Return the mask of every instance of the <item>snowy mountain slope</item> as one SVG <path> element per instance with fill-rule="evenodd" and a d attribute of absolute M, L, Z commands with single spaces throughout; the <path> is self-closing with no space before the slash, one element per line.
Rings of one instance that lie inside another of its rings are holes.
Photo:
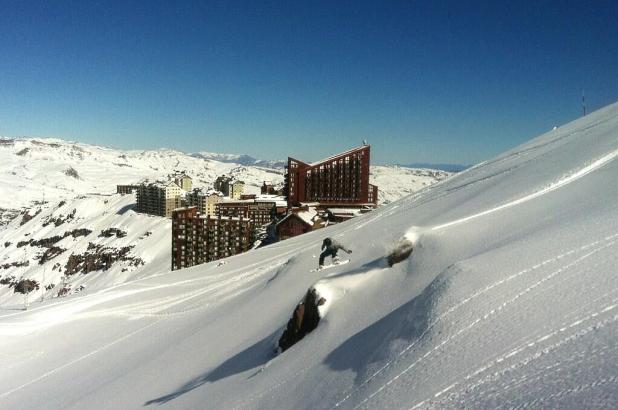
<path fill-rule="evenodd" d="M 380 204 L 387 204 L 424 188 L 437 182 L 443 181 L 454 173 L 432 169 L 407 168 L 396 166 L 381 166 L 377 165 L 371 167 L 370 172 L 371 182 L 379 187 L 378 198 Z"/>
<path fill-rule="evenodd" d="M 248 184 L 247 192 L 258 192 L 263 181 L 283 182 L 283 170 L 231 163 L 239 156 L 210 155 L 229 162 L 199 158 L 179 152 L 164 149 L 155 151 L 123 151 L 54 139 L 0 139 L 0 209 L 0 217 L 7 214 L 6 221 L 0 221 L 0 283 L 0 306 L 15 306 L 23 303 L 23 295 L 14 293 L 13 286 L 22 279 L 36 280 L 42 287 L 31 294 L 29 298 L 52 297 L 63 288 L 70 288 L 72 293 L 82 285 L 93 290 L 167 270 L 170 265 L 170 223 L 164 219 L 137 214 L 131 210 L 134 196 L 122 197 L 110 194 L 118 183 L 134 183 L 146 179 L 164 179 L 174 171 L 185 170 L 194 177 L 194 185 L 210 187 L 217 176 L 227 173 L 237 176 Z M 429 170 L 413 170 L 395 167 L 373 167 L 372 177 L 384 186 L 379 195 L 381 202 L 386 203 L 443 178 L 446 174 Z M 71 274 L 67 284 L 63 278 L 70 255 L 92 258 L 91 253 L 106 254 L 105 249 L 87 249 L 90 243 L 120 250 L 124 247 L 133 247 L 122 257 L 135 259 L 113 262 L 108 270 Z M 128 233 L 126 238 L 99 239 L 102 230 L 118 227 Z M 44 222 L 67 216 L 74 209 L 75 217 L 58 226 Z M 53 252 L 56 246 L 61 253 L 40 265 L 40 258 L 47 252 Z M 92 230 L 89 235 L 74 237 L 72 233 L 79 230 Z M 22 207 L 28 209 L 26 216 L 36 216 L 25 224 Z M 153 238 L 139 239 L 146 232 L 152 232 Z M 41 240 L 50 242 L 63 238 L 59 242 L 40 244 Z M 403 180 L 411 182 L 402 187 Z M 54 286 L 46 290 L 42 286 Z"/>
<path fill-rule="evenodd" d="M 90 194 L 108 194 L 116 192 L 116 184 L 133 184 L 145 180 L 166 180 L 169 175 L 177 171 L 186 171 L 193 179 L 194 186 L 210 187 L 219 175 L 230 174 L 246 182 L 245 193 L 258 193 L 264 181 L 282 185 L 284 172 L 282 162 L 257 160 L 245 155 L 215 154 L 211 153 L 187 154 L 177 151 L 165 149 L 149 151 L 126 151 L 55 139 L 15 139 L 5 138 L 0 140 L 0 228 L 25 208 L 30 208 L 43 201 L 56 202 Z M 451 175 L 440 171 L 416 170 L 398 167 L 372 166 L 372 180 L 380 185 L 379 201 L 387 203 Z M 400 187 L 400 178 L 405 178 L 406 187 Z"/>
<path fill-rule="evenodd" d="M 134 184 L 146 179 L 150 180 L 165 179 L 176 171 L 186 171 L 194 180 L 195 186 L 210 186 L 219 175 L 230 173 L 245 181 L 247 185 L 246 192 L 257 193 L 264 180 L 283 179 L 282 170 L 268 170 L 231 163 L 226 163 L 193 157 L 178 151 L 163 149 L 152 151 L 126 151 L 54 139 L 4 139 L 0 147 L 0 202 L 0 208 L 13 209 L 28 207 L 35 200 L 59 201 L 91 193 L 102 193 L 107 194 L 115 192 L 117 184 Z M 75 176 L 67 175 L 69 169 L 76 170 Z"/>
<path fill-rule="evenodd" d="M 253 166 L 277 169 L 282 169 L 287 164 L 283 161 L 276 161 L 272 160 L 270 161 L 257 159 L 245 154 L 241 155 L 237 154 L 225 154 L 206 152 L 198 152 L 200 153 L 190 154 L 195 157 L 227 163 L 233 163 L 248 166 Z"/>
<path fill-rule="evenodd" d="M 195 408 L 372 408 L 616 407 L 618 403 L 618 346 L 618 278 L 616 274 L 618 241 L 618 103 L 544 135 L 461 174 L 354 220 L 228 259 L 225 265 L 210 264 L 158 275 L 102 290 L 34 305 L 28 312 L 9 310 L 0 311 L 0 406 L 8 408 L 126 408 L 148 407 Z M 318 328 L 281 355 L 273 354 L 273 347 L 298 301 L 312 285 L 327 299 Z M 323 272 L 313 272 L 322 238 L 328 233 L 353 249 L 352 262 Z M 412 258 L 388 268 L 382 257 L 404 234 L 416 241 Z"/>
<path fill-rule="evenodd" d="M 133 212 L 135 199 L 132 195 L 84 195 L 75 200 L 42 204 L 30 211 L 34 217 L 22 225 L 22 218 L 14 219 L 0 234 L 0 280 L 16 282 L 22 279 L 36 280 L 41 285 L 39 290 L 32 292 L 29 299 L 51 298 L 57 296 L 61 289 L 67 288 L 66 292 L 73 293 L 82 285 L 92 290 L 102 289 L 130 280 L 169 270 L 171 263 L 170 240 L 172 222 L 168 219 Z M 92 262 L 103 262 L 108 255 L 123 252 L 122 260 L 112 260 L 107 270 L 95 269 L 88 272 L 67 272 L 67 263 L 73 254 L 77 258 L 90 253 Z M 0 306 L 23 304 L 23 295 L 16 293 L 8 284 L 0 284 Z M 63 276 L 68 273 L 69 279 L 63 284 Z M 49 252 L 47 260 L 40 259 Z"/>

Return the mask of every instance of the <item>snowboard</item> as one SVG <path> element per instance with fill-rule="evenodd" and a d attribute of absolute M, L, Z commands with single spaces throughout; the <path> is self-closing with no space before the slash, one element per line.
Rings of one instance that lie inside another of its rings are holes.
<path fill-rule="evenodd" d="M 330 268 L 346 264 L 350 262 L 350 259 L 345 259 L 347 260 L 342 260 L 336 263 L 332 263 L 328 265 L 325 265 L 321 268 L 312 269 L 310 272 L 313 272 L 325 270 Z"/>

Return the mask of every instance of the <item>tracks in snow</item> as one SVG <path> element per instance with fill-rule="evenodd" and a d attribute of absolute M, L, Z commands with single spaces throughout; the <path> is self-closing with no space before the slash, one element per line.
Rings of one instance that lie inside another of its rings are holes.
<path fill-rule="evenodd" d="M 573 268 L 590 257 L 615 245 L 618 238 L 618 234 L 613 234 L 570 250 L 560 254 L 494 282 L 460 301 L 435 318 L 417 339 L 400 351 L 396 357 L 388 362 L 358 385 L 335 404 L 333 408 L 339 407 L 370 384 L 388 369 L 401 362 L 407 354 L 412 352 L 417 345 L 440 323 L 445 322 L 448 317 L 475 299 L 493 290 L 503 287 L 516 278 L 532 273 L 540 269 L 545 268 L 566 258 L 586 252 L 573 261 L 559 267 L 539 280 L 528 286 L 503 303 L 492 308 L 483 315 L 475 318 L 469 318 L 470 322 L 455 333 L 447 338 L 410 364 L 401 372 L 383 384 L 356 407 L 360 407 L 367 403 L 387 389 L 417 365 L 436 353 L 447 345 L 453 342 L 479 324 L 494 317 L 523 296 L 555 277 Z"/>

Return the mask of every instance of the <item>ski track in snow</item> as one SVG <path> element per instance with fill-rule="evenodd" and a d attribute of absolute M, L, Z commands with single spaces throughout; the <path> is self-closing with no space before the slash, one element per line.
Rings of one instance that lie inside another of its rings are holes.
<path fill-rule="evenodd" d="M 457 331 L 454 335 L 449 336 L 407 367 L 404 370 L 388 381 L 362 401 L 362 402 L 354 408 L 359 408 L 389 387 L 418 364 L 441 349 L 444 346 L 458 338 L 463 334 L 471 329 L 478 324 L 503 311 L 509 305 L 547 280 L 571 268 L 584 260 L 600 251 L 613 245 L 616 242 L 610 242 L 610 244 L 596 249 L 586 254 L 572 262 L 554 271 L 549 275 L 520 292 L 510 299 L 504 302 L 497 307 L 492 309 L 481 317 L 478 317 L 466 326 Z M 406 351 L 413 346 L 411 345 L 406 349 Z"/>
<path fill-rule="evenodd" d="M 127 311 L 124 309 L 110 309 L 97 311 L 83 315 L 74 315 L 75 319 L 86 316 L 106 316 L 116 314 L 141 317 L 150 316 L 162 316 L 155 319 L 155 321 L 130 333 L 104 345 L 63 365 L 49 371 L 26 383 L 0 394 L 0 398 L 3 398 L 33 384 L 59 372 L 87 358 L 97 354 L 111 347 L 128 339 L 132 336 L 145 330 L 157 324 L 162 320 L 164 316 L 170 316 L 174 314 L 172 313 L 157 315 L 142 311 L 136 312 Z M 180 295 L 176 297 L 165 298 L 160 304 L 158 300 L 151 302 L 139 304 L 129 305 L 128 308 L 147 308 L 154 304 L 153 308 L 158 311 L 170 308 L 206 293 L 210 292 L 213 288 L 206 288 L 206 290 L 186 293 Z M 216 288 L 224 288 L 234 282 L 241 282 L 247 277 L 243 276 L 236 276 L 231 280 L 216 286 Z M 145 291 L 149 291 L 178 285 L 172 284 L 170 285 L 162 285 L 140 289 L 130 293 L 131 295 Z M 205 306 L 200 306 L 197 308 L 176 312 L 178 314 L 188 313 L 191 311 L 205 308 Z M 181 283 L 192 282 L 196 280 L 188 280 Z M 113 299 L 107 299 L 98 303 L 106 302 Z M 126 293 L 121 297 L 130 295 Z"/>
<path fill-rule="evenodd" d="M 413 363 L 400 374 L 381 387 L 356 407 L 359 407 L 391 384 L 401 376 L 409 371 L 420 362 L 451 341 L 477 324 L 500 311 L 523 295 L 551 278 L 572 267 L 598 252 L 614 245 L 618 234 L 606 236 L 601 240 L 597 240 L 570 250 L 508 276 L 487 286 L 461 301 L 433 320 L 417 339 L 399 352 L 396 358 L 388 362 L 361 383 L 335 404 L 332 408 L 338 407 L 367 385 L 387 369 L 400 361 L 402 357 L 417 345 L 439 323 L 445 320 L 445 318 L 461 308 L 469 302 L 495 288 L 523 275 L 527 274 L 572 255 L 585 251 L 598 245 L 600 246 L 578 258 L 574 261 L 561 267 L 518 294 L 513 298 L 503 303 L 499 307 L 492 309 L 481 318 L 477 318 L 470 324 L 442 342 Z"/>
<path fill-rule="evenodd" d="M 139 333 L 157 324 L 160 320 L 155 320 L 154 322 L 142 327 L 100 347 L 71 361 L 66 363 L 47 372 L 29 381 L 7 391 L 0 393 L 0 399 L 10 395 L 59 372 L 87 358 L 97 354 L 117 344 L 122 342 Z"/>
<path fill-rule="evenodd" d="M 357 384 L 334 393 L 334 408 L 347 404 L 356 408 L 375 408 L 400 398 L 397 392 L 415 389 L 423 383 L 420 377 L 441 371 L 440 362 L 456 358 L 469 341 L 475 342 L 486 328 L 505 330 L 507 325 L 523 324 L 527 303 L 542 299 L 555 288 L 568 296 L 576 293 L 579 283 L 591 283 L 591 293 L 596 296 L 610 286 L 602 295 L 561 312 L 555 307 L 556 320 L 525 332 L 517 338 L 502 340 L 504 336 L 484 341 L 487 346 L 503 346 L 463 367 L 453 367 L 458 373 L 445 375 L 412 397 L 409 408 L 481 407 L 505 394 L 511 397 L 519 390 L 529 393 L 515 402 L 519 408 L 548 406 L 569 396 L 602 386 L 618 385 L 618 376 L 606 374 L 576 385 L 557 384 L 543 396 L 532 395 L 526 389 L 552 379 L 591 360 L 609 359 L 614 348 L 609 344 L 583 350 L 582 340 L 590 340 L 598 329 L 613 330 L 618 318 L 618 289 L 611 280 L 604 277 L 602 283 L 585 282 L 601 267 L 609 272 L 616 262 L 618 233 L 606 232 L 576 242 L 542 257 L 535 255 L 535 263 L 529 262 L 507 264 L 498 280 L 493 276 L 482 277 L 483 283 L 452 300 L 448 298 L 427 319 L 422 332 L 389 349 L 390 358 L 380 359 L 378 370 L 372 371 Z M 0 399 L 27 388 L 112 347 L 170 318 L 206 310 L 265 284 L 262 278 L 270 276 L 297 255 L 300 241 L 272 247 L 277 256 L 265 258 L 251 264 L 219 271 L 213 266 L 203 267 L 205 275 L 187 274 L 184 281 L 168 282 L 164 272 L 109 287 L 98 292 L 43 305 L 28 311 L 2 315 L 2 319 L 13 317 L 12 323 L 0 323 L 0 335 L 21 335 L 61 323 L 88 317 L 115 316 L 144 320 L 147 324 L 64 363 L 29 380 L 0 394 Z M 558 144 L 614 118 L 615 116 L 554 137 L 549 132 L 546 138 L 469 169 L 450 180 L 453 184 L 436 191 L 434 185 L 350 223 L 333 235 L 339 237 L 372 224 L 388 223 L 387 218 L 478 184 L 478 189 L 505 181 L 512 174 L 520 178 L 519 171 L 533 161 L 555 160 L 550 151 L 537 152 L 541 148 Z M 512 189 L 485 207 L 462 207 L 456 215 L 468 215 L 459 218 L 418 228 L 415 232 L 443 232 L 534 200 L 577 181 L 612 162 L 618 155 L 618 149 L 570 168 L 565 164 L 553 178 L 511 194 Z M 238 400 L 235 408 L 254 407 L 259 399 L 272 400 L 286 393 L 280 390 L 316 367 L 305 362 L 289 373 L 273 372 L 264 388 Z M 343 270 L 336 278 L 323 277 L 320 281 L 337 291 L 352 289 Z M 494 164 L 494 168 L 484 169 L 464 180 L 455 180 L 480 167 Z M 362 274 L 373 277 L 385 270 L 368 268 Z M 158 298 L 156 291 L 174 289 Z M 449 266 L 466 261 L 456 260 L 440 266 Z M 558 353 L 574 349 L 575 353 L 568 356 Z M 558 283 L 568 281 L 569 288 L 560 287 Z M 145 293 L 138 303 L 133 296 Z M 261 372 L 270 365 L 269 361 L 257 371 Z M 438 270 L 436 277 L 448 271 Z M 23 362 L 13 361 L 13 368 Z M 163 276 L 162 282 L 152 279 Z"/>
<path fill-rule="evenodd" d="M 591 164 L 556 182 L 543 189 L 507 203 L 478 213 L 443 224 L 431 228 L 431 230 L 439 230 L 467 222 L 471 220 L 497 212 L 501 210 L 516 206 L 534 199 L 574 182 L 586 175 L 614 160 L 618 155 L 618 149 L 612 152 L 595 161 Z"/>
<path fill-rule="evenodd" d="M 522 345 L 508 353 L 501 356 L 495 360 L 467 375 L 461 380 L 454 383 L 434 394 L 432 398 L 437 399 L 454 388 L 505 360 L 512 358 L 520 353 L 562 333 L 572 329 L 616 308 L 617 304 L 607 306 L 600 311 L 595 312 L 564 327 L 543 336 L 532 342 Z M 546 347 L 523 359 L 519 362 L 507 367 L 491 376 L 484 382 L 488 382 L 492 380 L 492 376 L 496 378 L 514 370 L 517 368 L 525 366 L 531 362 L 559 348 L 565 344 L 587 335 L 591 332 L 604 327 L 618 320 L 618 314 L 614 316 L 600 321 L 586 327 Z M 426 399 L 409 408 L 415 409 L 427 404 L 435 407 L 438 403 L 430 399 Z M 483 383 L 479 383 L 464 387 L 469 391 L 477 387 Z"/>
<path fill-rule="evenodd" d="M 233 290 L 242 285 L 242 281 L 249 278 L 266 274 L 274 268 L 285 263 L 285 257 L 296 253 L 296 251 L 289 251 L 274 257 L 268 258 L 250 265 L 243 266 L 217 275 L 200 276 L 195 278 L 169 283 L 154 285 L 147 285 L 143 287 L 127 290 L 119 290 L 137 282 L 151 280 L 152 277 L 145 278 L 115 286 L 91 295 L 86 295 L 78 300 L 73 299 L 39 307 L 27 311 L 23 311 L 6 315 L 3 317 L 20 316 L 25 316 L 25 320 L 18 323 L 0 323 L 0 335 L 13 335 L 19 333 L 29 332 L 65 322 L 70 317 L 75 320 L 85 317 L 95 316 L 118 315 L 139 317 L 148 316 L 157 316 L 157 313 L 192 299 L 220 289 L 227 290 Z M 206 281 L 212 281 L 217 283 L 212 287 L 205 287 L 196 291 L 186 292 L 179 295 L 115 308 L 97 310 L 81 314 L 79 312 L 97 305 L 147 292 L 186 285 Z M 276 262 L 270 268 L 260 271 L 265 262 Z M 237 273 L 247 271 L 256 272 L 252 274 L 237 275 Z M 231 276 L 228 280 L 223 281 L 219 278 Z M 158 315 L 161 316 L 172 316 L 172 313 Z M 185 310 L 177 313 L 189 313 L 189 310 Z M 233 284 L 238 284 L 233 288 L 229 288 Z M 142 312 L 138 309 L 146 309 Z"/>
<path fill-rule="evenodd" d="M 611 311 L 617 307 L 618 298 L 611 300 L 611 303 L 600 310 L 579 318 L 571 323 L 560 327 L 556 330 L 528 341 L 524 341 L 519 346 L 504 354 L 499 355 L 497 358 L 491 360 L 478 369 L 467 375 L 462 379 L 452 384 L 435 394 L 433 398 L 438 398 L 445 393 L 463 383 L 501 363 L 529 349 L 533 348 L 543 342 L 570 329 L 597 317 L 601 314 Z M 522 367 L 541 355 L 537 352 L 532 357 L 521 362 L 515 365 L 511 365 L 475 384 L 465 386 L 467 392 L 471 391 L 482 384 L 493 380 L 518 367 Z M 607 260 L 589 267 L 583 272 L 574 272 L 579 275 L 592 271 L 597 268 L 607 264 Z M 546 354 L 565 343 L 557 343 L 557 344 L 541 349 L 542 354 Z M 600 328 L 595 325 L 591 329 Z M 572 339 L 566 338 L 567 341 Z"/>
<path fill-rule="evenodd" d="M 609 163 L 618 156 L 618 150 L 614 150 L 593 162 L 550 185 L 540 190 L 496 207 L 443 224 L 428 228 L 432 231 L 442 230 L 457 225 L 509 208 L 522 204 L 542 196 L 574 182 Z M 471 300 L 502 284 L 522 275 L 538 269 L 546 265 L 557 261 L 574 253 L 583 251 L 600 243 L 612 239 L 618 235 L 614 234 L 598 241 L 590 243 L 556 256 L 494 283 L 474 294 L 461 302 L 433 321 L 417 340 L 421 340 L 435 325 L 446 316 L 458 309 Z M 387 362 L 386 364 L 335 404 L 332 408 L 338 407 L 387 368 L 391 366 L 394 362 Z M 384 217 L 392 215 L 397 210 L 398 204 L 355 225 L 353 229 L 357 230 Z M 401 357 L 416 345 L 416 341 L 405 348 L 397 357 Z M 370 399 L 393 381 L 391 381 L 364 400 L 358 407 Z M 595 250 L 577 260 L 574 264 L 579 262 L 599 251 Z M 449 338 L 433 349 L 436 350 L 449 342 Z M 572 265 L 570 264 L 554 273 L 556 274 Z M 424 193 L 418 193 L 417 199 L 421 199 Z M 496 310 L 500 310 L 506 305 L 504 304 Z M 494 308 L 489 314 L 494 314 Z M 608 246 L 614 245 L 612 241 Z M 480 319 L 471 324 L 476 324 Z M 424 359 L 427 355 L 418 360 Z M 406 369 L 404 373 L 410 370 Z"/>

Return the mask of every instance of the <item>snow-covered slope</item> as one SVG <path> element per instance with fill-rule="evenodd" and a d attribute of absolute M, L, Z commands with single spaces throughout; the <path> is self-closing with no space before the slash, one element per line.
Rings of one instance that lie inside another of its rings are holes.
<path fill-rule="evenodd" d="M 257 160 L 246 155 L 215 154 L 211 153 L 187 154 L 177 151 L 165 149 L 146 151 L 126 151 L 55 139 L 20 139 L 0 138 L 0 228 L 25 208 L 30 208 L 43 201 L 56 202 L 69 200 L 81 195 L 96 194 L 107 194 L 116 192 L 116 184 L 133 184 L 145 180 L 165 179 L 176 171 L 186 171 L 193 179 L 193 185 L 211 187 L 216 177 L 225 174 L 233 175 L 246 183 L 245 193 L 258 193 L 264 181 L 279 185 L 283 184 L 284 171 L 282 162 Z M 420 170 L 391 166 L 372 167 L 371 181 L 379 185 L 381 203 L 386 203 L 440 180 L 451 174 L 440 171 Z M 404 186 L 400 186 L 403 177 Z"/>
<path fill-rule="evenodd" d="M 409 168 L 397 166 L 372 166 L 370 172 L 370 178 L 371 182 L 379 187 L 379 191 L 378 195 L 380 204 L 387 204 L 424 188 L 437 182 L 443 181 L 454 173 L 432 169 Z"/>
<path fill-rule="evenodd" d="M 263 180 L 281 184 L 283 180 L 283 169 L 244 165 L 232 162 L 247 156 L 216 154 L 189 155 L 176 151 L 167 150 L 147 151 L 123 151 L 54 139 L 0 139 L 0 218 L 4 215 L 6 220 L 0 220 L 0 306 L 22 304 L 22 295 L 15 294 L 11 285 L 22 279 L 31 279 L 51 288 L 46 290 L 42 287 L 29 297 L 52 297 L 65 287 L 74 293 L 81 285 L 93 290 L 166 271 L 170 265 L 170 223 L 167 219 L 138 214 L 133 211 L 134 196 L 113 195 L 117 184 L 135 183 L 145 179 L 165 179 L 174 171 L 185 170 L 193 177 L 195 186 L 211 186 L 216 177 L 225 173 L 234 175 L 247 183 L 247 193 L 258 193 Z M 383 185 L 379 195 L 381 203 L 386 203 L 444 178 L 447 174 L 437 171 L 378 166 L 372 168 L 372 179 Z M 70 257 L 81 258 L 88 254 L 99 254 L 98 259 L 108 257 L 100 255 L 119 251 L 126 247 L 132 247 L 123 254 L 122 260 L 113 261 L 109 269 L 71 275 L 68 281 L 63 277 Z M 100 236 L 109 228 L 122 230 L 127 235 L 121 238 Z M 273 166 L 277 164 L 251 159 L 256 163 Z M 57 253 L 49 249 L 53 244 Z"/>
<path fill-rule="evenodd" d="M 461 408 L 530 407 L 573 408 L 618 406 L 618 277 L 616 273 L 618 229 L 618 107 L 617 103 L 537 138 L 494 159 L 359 218 L 229 259 L 225 265 L 214 263 L 146 278 L 107 289 L 33 304 L 30 311 L 0 310 L 0 407 L 5 408 L 279 408 L 331 409 L 336 408 Z M 276 356 L 273 348 L 296 304 L 312 285 L 328 300 L 320 309 L 323 317 L 317 329 L 284 353 Z M 354 250 L 350 263 L 320 272 L 312 272 L 323 236 L 331 235 Z M 416 242 L 412 258 L 388 268 L 383 257 L 404 234 Z"/>
<path fill-rule="evenodd" d="M 248 166 L 254 166 L 277 169 L 281 169 L 287 164 L 282 161 L 266 160 L 260 160 L 245 154 L 240 155 L 238 154 L 226 154 L 206 152 L 203 152 L 196 153 L 191 155 L 195 157 L 227 163 L 233 163 Z"/>
<path fill-rule="evenodd" d="M 4 231 L 0 231 L 0 282 L 0 306 L 23 304 L 23 295 L 14 292 L 10 285 L 22 279 L 36 280 L 41 286 L 38 291 L 32 292 L 30 298 L 49 298 L 57 296 L 59 292 L 73 293 L 83 285 L 90 290 L 98 290 L 127 281 L 169 270 L 171 263 L 171 223 L 169 219 L 137 213 L 133 211 L 135 199 L 133 195 L 90 195 L 56 203 L 39 204 L 27 213 L 34 217 L 26 222 L 23 216 L 10 222 Z M 106 270 L 96 269 L 92 266 L 77 272 L 67 271 L 67 263 L 72 256 L 77 264 L 88 255 L 92 263 L 110 261 Z"/>
<path fill-rule="evenodd" d="M 236 163 L 227 163 L 195 157 L 178 151 L 163 149 L 151 151 L 125 151 L 103 147 L 54 139 L 2 139 L 0 145 L 0 208 L 15 209 L 31 206 L 32 201 L 57 201 L 70 199 L 78 195 L 85 195 L 90 193 L 107 194 L 115 192 L 117 184 L 134 184 L 146 179 L 150 180 L 165 179 L 176 171 L 185 171 L 193 178 L 195 186 L 210 186 L 219 175 L 232 174 L 245 181 L 247 193 L 257 193 L 263 181 L 278 181 L 283 179 L 283 170 L 268 169 L 243 166 Z"/>

